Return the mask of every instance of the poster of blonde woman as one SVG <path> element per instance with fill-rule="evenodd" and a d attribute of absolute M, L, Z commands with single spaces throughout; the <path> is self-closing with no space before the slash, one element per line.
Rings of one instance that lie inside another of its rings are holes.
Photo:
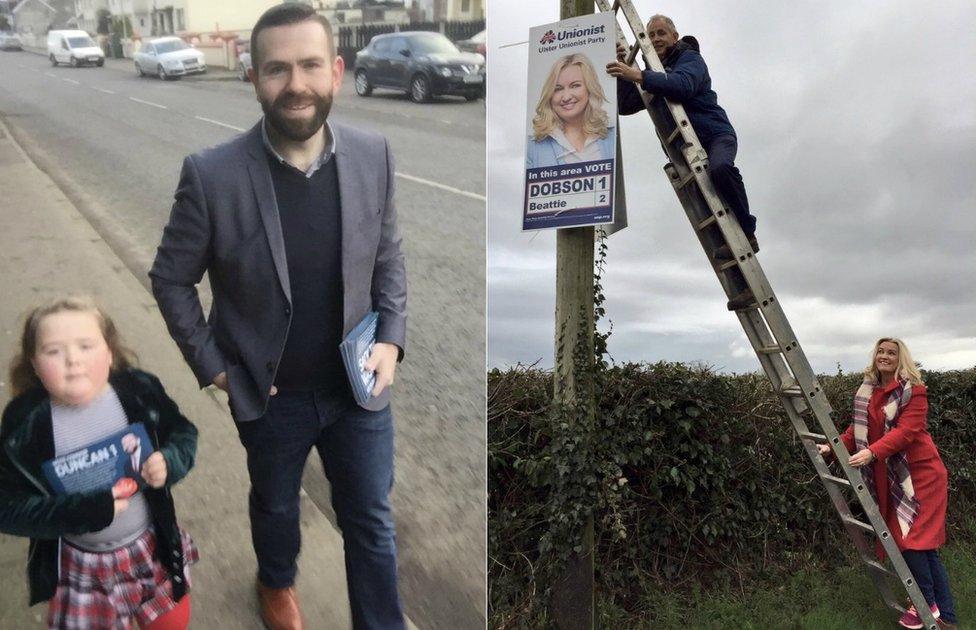
<path fill-rule="evenodd" d="M 570 19 L 530 29 L 529 45 L 527 129 L 523 230 L 569 227 L 612 223 L 616 145 L 616 87 L 614 78 L 596 70 L 615 58 L 615 27 L 613 14 L 606 13 Z"/>

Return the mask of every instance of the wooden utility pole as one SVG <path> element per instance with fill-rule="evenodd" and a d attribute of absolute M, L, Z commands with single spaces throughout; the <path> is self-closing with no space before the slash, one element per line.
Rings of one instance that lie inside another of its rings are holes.
<path fill-rule="evenodd" d="M 580 417 L 589 423 L 595 422 L 595 402 L 591 379 L 587 377 L 580 383 L 574 370 L 574 352 L 580 343 L 586 359 L 584 370 L 588 376 L 594 367 L 593 351 L 594 299 L 594 227 L 589 227 L 557 229 L 556 307 L 555 312 L 555 403 L 572 403 L 586 411 Z M 552 609 L 557 626 L 562 630 L 592 630 L 595 621 L 593 544 L 594 536 L 593 517 L 589 516 L 580 534 L 581 551 L 570 558 L 564 573 L 553 586 Z M 592 14 L 594 10 L 593 0 L 560 0 L 560 19 Z"/>

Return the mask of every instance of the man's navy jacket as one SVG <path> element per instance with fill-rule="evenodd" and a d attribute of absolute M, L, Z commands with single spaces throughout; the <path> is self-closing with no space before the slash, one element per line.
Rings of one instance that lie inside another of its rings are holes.
<path fill-rule="evenodd" d="M 694 37 L 686 36 L 681 39 L 662 60 L 666 73 L 643 70 L 642 87 L 645 91 L 683 105 L 701 143 L 706 147 L 716 136 L 735 133 L 724 110 L 718 105 L 716 93 L 711 89 L 711 81 L 706 64 L 699 52 L 698 42 Z M 626 80 L 617 80 L 619 114 L 628 115 L 644 110 L 644 104 L 634 83 Z"/>

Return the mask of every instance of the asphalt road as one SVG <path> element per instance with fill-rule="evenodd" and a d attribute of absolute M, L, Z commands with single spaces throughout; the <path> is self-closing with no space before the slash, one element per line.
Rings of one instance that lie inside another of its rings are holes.
<path fill-rule="evenodd" d="M 394 93 L 376 92 L 372 98 L 357 98 L 348 76 L 332 110 L 332 119 L 383 134 L 389 139 L 397 162 L 397 202 L 408 268 L 409 304 L 407 355 L 398 372 L 394 410 L 397 426 L 396 485 L 393 496 L 398 526 L 402 593 L 408 614 L 420 628 L 484 628 L 485 619 L 485 344 L 485 113 L 483 101 L 446 98 L 419 106 Z M 26 52 L 0 54 L 0 115 L 39 166 L 51 175 L 143 284 L 169 212 L 183 156 L 227 139 L 257 122 L 260 112 L 251 85 L 234 81 L 185 80 L 169 82 L 137 77 L 130 63 L 110 60 L 104 68 L 52 68 L 44 57 Z M 306 469 L 305 488 L 315 503 L 331 519 L 327 485 L 314 456 Z M 0 207 L 1 212 L 26 212 L 30 209 Z"/>

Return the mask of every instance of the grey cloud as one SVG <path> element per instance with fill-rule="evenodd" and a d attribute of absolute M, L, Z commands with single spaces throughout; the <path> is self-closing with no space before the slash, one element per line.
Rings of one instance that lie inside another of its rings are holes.
<path fill-rule="evenodd" d="M 969 32 L 976 10 L 971 2 L 942 3 L 920 17 L 916 3 L 776 3 L 755 1 L 732 5 L 707 2 L 637 2 L 643 16 L 659 11 L 673 16 L 681 32 L 698 35 L 721 102 L 728 111 L 740 138 L 739 164 L 759 223 L 760 260 L 816 370 L 860 370 L 873 337 L 890 331 L 918 341 L 926 356 L 917 356 L 926 366 L 955 367 L 976 363 L 976 186 L 976 85 L 967 66 L 976 55 L 976 40 Z M 733 372 L 757 369 L 734 317 L 724 310 L 724 297 L 661 169 L 664 160 L 645 114 L 621 120 L 630 228 L 611 238 L 606 287 L 608 315 L 615 325 L 610 351 L 618 360 L 698 360 Z M 489 51 L 489 289 L 489 365 L 537 360 L 551 364 L 555 250 L 551 234 L 533 236 L 519 233 L 526 52 L 525 46 Z M 493 44 L 523 41 L 530 25 L 554 20 L 553 7 L 531 9 L 512 0 L 493 0 L 488 10 Z"/>

